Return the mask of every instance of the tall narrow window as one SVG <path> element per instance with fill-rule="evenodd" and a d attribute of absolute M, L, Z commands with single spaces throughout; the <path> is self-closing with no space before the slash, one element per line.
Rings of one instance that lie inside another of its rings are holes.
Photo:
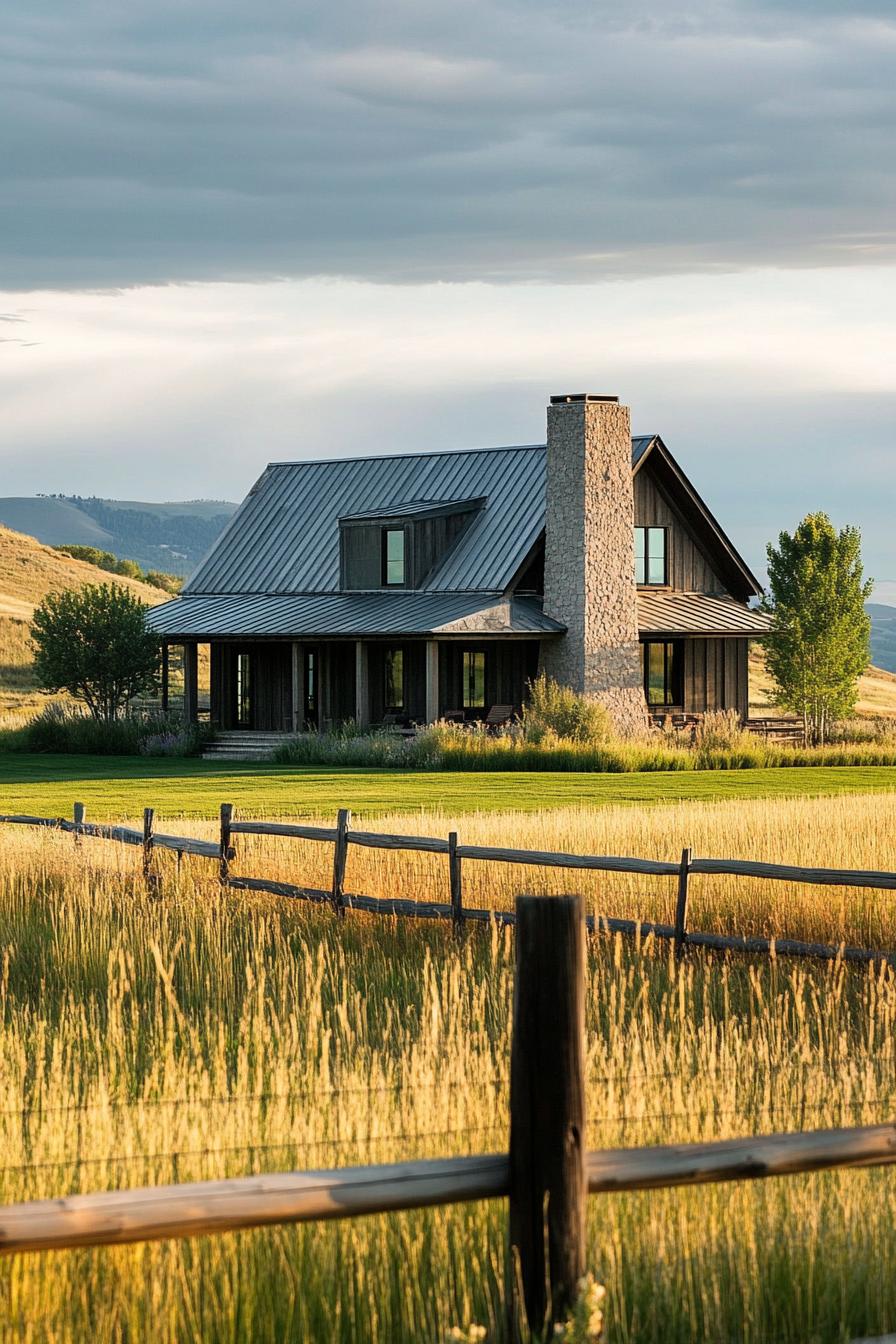
<path fill-rule="evenodd" d="M 404 691 L 403 650 L 399 648 L 390 648 L 385 651 L 384 672 L 384 698 L 386 711 L 391 712 L 404 709 Z"/>
<path fill-rule="evenodd" d="M 241 726 L 251 726 L 251 662 L 250 655 L 244 651 L 237 654 L 236 675 L 237 722 Z"/>
<path fill-rule="evenodd" d="M 464 650 L 462 656 L 462 688 L 463 698 L 462 702 L 464 708 L 482 708 L 485 704 L 485 651 Z"/>
<path fill-rule="evenodd" d="M 682 645 L 680 641 L 642 643 L 641 648 L 642 671 L 645 697 L 649 706 L 681 705 L 683 696 L 682 675 Z"/>
<path fill-rule="evenodd" d="M 635 576 L 637 584 L 664 586 L 667 582 L 667 529 L 662 527 L 635 527 Z"/>
<path fill-rule="evenodd" d="M 304 691 L 305 695 L 304 716 L 306 723 L 317 726 L 318 720 L 317 654 L 315 649 L 305 649 L 304 654 Z"/>
<path fill-rule="evenodd" d="M 382 579 L 384 586 L 404 586 L 406 566 L 405 561 L 405 528 L 385 528 L 383 532 L 382 551 Z"/>

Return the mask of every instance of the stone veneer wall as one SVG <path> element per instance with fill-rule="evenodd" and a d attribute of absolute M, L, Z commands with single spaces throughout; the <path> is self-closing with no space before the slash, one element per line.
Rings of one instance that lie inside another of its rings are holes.
<path fill-rule="evenodd" d="M 546 531 L 544 611 L 567 626 L 566 637 L 542 643 L 542 669 L 555 679 L 604 702 L 620 732 L 633 732 L 646 724 L 637 623 L 637 593 L 634 578 L 634 510 L 629 409 L 614 402 L 575 401 L 548 406 Z"/>

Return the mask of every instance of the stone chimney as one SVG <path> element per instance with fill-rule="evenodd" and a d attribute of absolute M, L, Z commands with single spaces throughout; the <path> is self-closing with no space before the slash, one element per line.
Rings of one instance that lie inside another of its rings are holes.
<path fill-rule="evenodd" d="M 629 733 L 646 725 L 646 710 L 641 673 L 637 623 L 637 593 L 634 576 L 634 509 L 630 413 L 615 397 L 581 394 L 552 397 L 547 414 L 547 477 L 544 612 L 568 627 L 565 638 L 543 642 L 542 669 L 556 680 L 605 703 L 620 733 Z"/>

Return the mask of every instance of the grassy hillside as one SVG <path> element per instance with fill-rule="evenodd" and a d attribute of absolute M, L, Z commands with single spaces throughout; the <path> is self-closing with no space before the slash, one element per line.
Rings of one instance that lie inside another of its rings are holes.
<path fill-rule="evenodd" d="M 896 673 L 871 664 L 860 680 L 857 712 L 862 715 L 882 715 L 896 717 Z M 751 714 L 756 715 L 776 712 L 773 683 L 766 669 L 762 648 L 757 645 L 750 652 L 750 690 Z"/>
<path fill-rule="evenodd" d="M 91 565 L 59 553 L 31 537 L 0 526 L 0 720 L 31 714 L 47 701 L 38 693 L 33 674 L 29 627 L 34 608 L 48 593 L 74 589 L 88 583 L 115 583 L 132 591 L 150 606 L 167 600 L 167 595 L 158 589 L 131 579 L 110 574 Z"/>
<path fill-rule="evenodd" d="M 872 657 L 876 665 L 896 673 L 896 606 L 887 605 L 882 603 L 869 603 L 866 607 L 872 621 L 871 644 Z"/>

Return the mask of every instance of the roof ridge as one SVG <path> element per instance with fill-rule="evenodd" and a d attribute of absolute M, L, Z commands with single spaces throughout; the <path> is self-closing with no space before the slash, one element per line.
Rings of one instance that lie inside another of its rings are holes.
<path fill-rule="evenodd" d="M 323 465 L 417 458 L 454 457 L 462 455 L 501 452 L 512 452 L 546 450 L 546 443 L 518 444 L 496 445 L 474 448 L 427 450 L 416 452 L 400 452 L 373 454 L 359 454 L 354 456 L 280 460 L 268 463 L 268 467 Z"/>
<path fill-rule="evenodd" d="M 507 452 L 534 451 L 545 451 L 547 443 L 519 444 L 492 445 L 479 447 L 370 454 L 360 454 L 352 456 L 273 460 L 267 464 L 268 468 L 279 467 L 322 465 L 393 460 L 409 460 L 419 458 L 456 457 L 462 455 Z M 651 441 L 659 437 L 656 433 L 630 435 L 632 442 L 641 441 Z"/>

